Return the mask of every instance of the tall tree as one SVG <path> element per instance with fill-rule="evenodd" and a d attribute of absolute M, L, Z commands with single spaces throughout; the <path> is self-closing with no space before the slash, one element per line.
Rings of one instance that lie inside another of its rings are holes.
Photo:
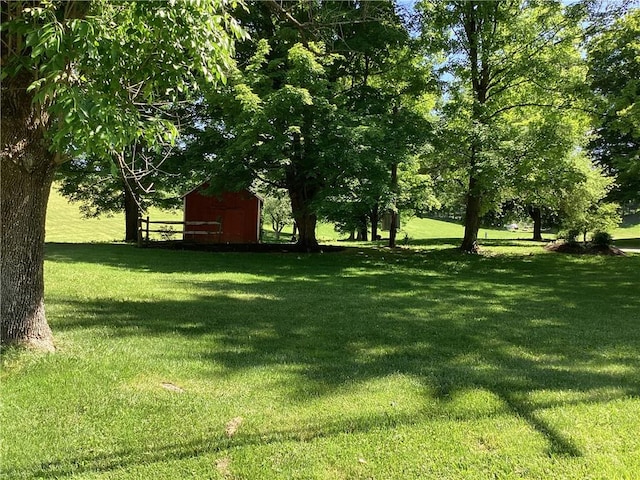
<path fill-rule="evenodd" d="M 284 57 L 268 60 L 272 48 L 266 39 L 262 39 L 255 54 L 244 71 L 231 79 L 230 87 L 214 98 L 214 104 L 223 103 L 222 122 L 216 122 L 201 135 L 197 143 L 205 141 L 215 146 L 210 154 L 214 169 L 225 174 L 212 177 L 211 184 L 215 190 L 250 183 L 257 179 L 268 185 L 287 190 L 290 199 L 293 217 L 299 230 L 298 245 L 312 250 L 317 247 L 315 232 L 317 217 L 314 204 L 319 200 L 329 174 L 346 148 L 346 138 L 339 128 L 342 120 L 332 99 L 332 87 L 327 74 L 335 58 L 326 54 L 324 45 L 311 43 L 306 46 L 299 42 L 291 46 Z"/>
<path fill-rule="evenodd" d="M 592 158 L 609 173 L 617 176 L 616 185 L 610 194 L 617 200 L 640 202 L 640 41 L 640 10 L 634 9 L 620 17 L 607 28 L 592 38 L 588 45 L 589 81 L 597 100 L 596 127 L 593 138 L 589 145 Z"/>
<path fill-rule="evenodd" d="M 54 348 L 53 337 L 45 316 L 43 271 L 45 218 L 48 196 L 56 167 L 72 155 L 119 155 L 139 137 L 154 145 L 158 140 L 167 141 L 176 135 L 176 127 L 152 109 L 140 110 L 140 104 L 154 105 L 159 97 L 172 101 L 174 90 L 203 81 L 215 82 L 224 79 L 226 69 L 232 64 L 233 39 L 243 33 L 227 11 L 228 1 L 217 0 L 209 2 L 95 2 L 5 1 L 1 3 L 2 120 L 0 137 L 2 233 L 1 306 L 0 335 L 3 344 L 23 344 L 50 350 Z"/>
<path fill-rule="evenodd" d="M 265 2 L 241 18 L 254 39 L 238 48 L 239 72 L 231 79 L 229 87 L 215 93 L 213 104 L 223 103 L 223 108 L 210 112 L 207 128 L 190 144 L 199 156 L 203 145 L 210 145 L 206 155 L 216 171 L 225 171 L 224 178 L 215 177 L 212 182 L 219 187 L 246 184 L 256 179 L 288 191 L 294 219 L 299 232 L 298 243 L 302 248 L 316 249 L 315 227 L 320 204 L 334 186 L 345 183 L 352 172 L 362 146 L 355 141 L 364 116 L 363 109 L 355 106 L 364 95 L 368 80 L 383 67 L 391 46 L 407 36 L 389 0 L 372 2 Z M 375 102 L 370 96 L 364 108 L 372 109 Z"/>
<path fill-rule="evenodd" d="M 142 145 L 135 143 L 123 150 L 123 157 L 75 158 L 61 165 L 58 171 L 56 183 L 61 193 L 72 202 L 79 202 L 81 212 L 87 217 L 96 217 L 106 214 L 124 213 L 124 241 L 129 242 L 136 242 L 138 233 L 138 218 L 151 206 L 157 206 L 161 208 L 175 208 L 181 205 L 180 194 L 190 189 L 181 187 L 184 182 L 180 170 L 181 165 L 177 161 L 167 162 L 168 159 L 176 160 L 171 156 L 172 147 L 168 145 L 158 151 L 150 151 Z"/>
<path fill-rule="evenodd" d="M 442 111 L 444 141 L 439 153 L 453 160 L 447 168 L 450 177 L 464 184 L 465 198 L 465 232 L 461 250 L 469 252 L 477 251 L 477 236 L 481 218 L 488 209 L 500 202 L 504 188 L 509 182 L 508 175 L 514 172 L 514 164 L 519 158 L 521 129 L 513 117 L 521 118 L 534 112 L 560 109 L 570 106 L 571 93 L 582 80 L 584 74 L 576 47 L 579 31 L 577 9 L 569 11 L 558 1 L 534 1 L 500 0 L 491 2 L 473 1 L 441 2 L 426 0 L 419 4 L 422 20 L 422 37 L 430 50 L 443 54 L 441 79 L 445 87 Z"/>

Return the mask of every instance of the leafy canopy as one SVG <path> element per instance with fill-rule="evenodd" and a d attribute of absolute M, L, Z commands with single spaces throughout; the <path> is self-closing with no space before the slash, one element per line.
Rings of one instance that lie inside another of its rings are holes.
<path fill-rule="evenodd" d="M 234 40 L 246 35 L 228 11 L 239 2 L 226 0 L 177 2 L 171 0 L 159 2 L 136 2 L 97 0 L 90 2 L 81 1 L 8 2 L 2 30 L 7 52 L 3 57 L 3 78 L 27 74 L 32 80 L 28 90 L 34 92 L 34 101 L 48 107 L 53 123 L 49 139 L 53 150 L 71 155 L 80 154 L 103 156 L 118 152 L 142 138 L 148 147 L 174 140 L 178 132 L 177 125 L 163 113 L 167 106 L 192 97 L 203 82 L 224 82 L 232 63 Z"/>

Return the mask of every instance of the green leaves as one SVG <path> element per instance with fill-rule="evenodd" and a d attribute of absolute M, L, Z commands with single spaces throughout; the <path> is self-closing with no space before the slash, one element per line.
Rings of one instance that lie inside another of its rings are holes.
<path fill-rule="evenodd" d="M 482 200 L 481 211 L 497 209 L 503 201 L 516 199 L 526 203 L 554 202 L 554 188 L 568 178 L 561 172 L 571 151 L 583 145 L 589 122 L 583 111 L 585 106 L 582 97 L 587 67 L 577 47 L 582 35 L 579 16 L 569 15 L 561 2 L 480 1 L 442 2 L 425 0 L 419 4 L 423 13 L 422 40 L 429 50 L 442 55 L 444 60 L 439 68 L 445 93 L 440 110 L 441 128 L 435 151 L 434 168 L 454 191 L 459 190 L 458 201 L 471 194 Z"/>
<path fill-rule="evenodd" d="M 607 29 L 592 39 L 588 47 L 589 79 L 599 107 L 596 116 L 596 133 L 590 144 L 591 156 L 611 173 L 618 174 L 618 185 L 614 193 L 618 199 L 635 201 L 640 200 L 640 39 L 640 10 L 636 9 L 619 18 Z"/>
<path fill-rule="evenodd" d="M 3 71 L 12 76 L 22 67 L 34 73 L 34 81 L 28 88 L 35 102 L 48 108 L 52 119 L 49 139 L 52 143 L 52 149 L 74 154 L 109 155 L 140 139 L 151 146 L 173 141 L 177 134 L 177 128 L 167 112 L 174 104 L 193 98 L 201 84 L 224 82 L 233 68 L 234 39 L 247 37 L 228 10 L 240 3 L 217 0 L 205 2 L 72 2 L 43 2 L 37 7 L 21 8 L 21 2 L 15 2 L 9 9 L 9 18 L 2 26 L 4 37 L 10 45 L 25 45 L 22 49 L 15 48 L 9 58 L 3 60 Z"/>

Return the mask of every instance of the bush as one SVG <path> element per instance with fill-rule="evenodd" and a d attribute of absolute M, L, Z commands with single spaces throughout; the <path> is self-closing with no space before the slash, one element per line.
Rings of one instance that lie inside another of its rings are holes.
<path fill-rule="evenodd" d="M 581 233 L 579 230 L 575 229 L 569 229 L 562 234 L 562 237 L 568 245 L 569 244 L 573 245 L 579 243 L 578 238 L 579 237 Z"/>
<path fill-rule="evenodd" d="M 607 232 L 599 231 L 594 234 L 592 238 L 592 242 L 595 246 L 604 247 L 608 247 L 612 245 L 613 239 L 612 235 Z"/>

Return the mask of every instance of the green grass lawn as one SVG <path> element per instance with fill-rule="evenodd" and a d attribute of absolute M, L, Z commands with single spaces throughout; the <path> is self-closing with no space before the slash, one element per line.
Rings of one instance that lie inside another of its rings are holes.
<path fill-rule="evenodd" d="M 622 248 L 631 248 L 640 249 L 640 215 L 636 214 L 637 215 L 630 216 L 626 218 L 622 225 L 613 232 L 614 242 L 616 245 Z"/>
<path fill-rule="evenodd" d="M 46 242 L 82 243 L 116 242 L 125 240 L 125 220 L 124 213 L 108 215 L 103 215 L 97 218 L 86 218 L 82 215 L 79 203 L 71 203 L 59 193 L 54 183 L 49 200 L 46 227 Z M 168 211 L 152 208 L 149 214 L 153 219 L 162 220 L 183 220 L 182 211 Z"/>
<path fill-rule="evenodd" d="M 54 185 L 49 202 L 46 230 L 47 242 L 84 243 L 116 242 L 124 239 L 124 214 L 105 215 L 97 218 L 83 218 L 78 203 L 70 203 L 60 195 Z M 398 243 L 419 243 L 425 240 L 462 239 L 464 231 L 463 225 L 432 219 L 423 219 L 414 217 L 403 223 L 398 235 Z M 480 240 L 511 239 L 526 239 L 531 236 L 531 232 L 510 232 L 503 229 L 481 229 L 479 233 Z M 319 223 L 317 230 L 317 239 L 324 244 L 343 240 L 347 237 L 336 232 L 331 224 Z M 182 220 L 181 210 L 168 211 L 152 208 L 149 213 L 150 220 Z M 281 242 L 290 239 L 292 234 L 292 226 L 287 226 L 281 236 Z M 275 241 L 275 236 L 266 222 L 265 225 L 266 241 Z M 388 232 L 379 232 L 384 236 L 388 236 Z"/>
<path fill-rule="evenodd" d="M 634 479 L 640 470 L 640 254 L 623 257 L 573 256 L 548 253 L 536 243 L 509 238 L 486 239 L 483 256 L 463 255 L 454 250 L 459 241 L 410 236 L 410 245 L 397 251 L 354 245 L 339 253 L 309 254 L 217 253 L 140 249 L 124 244 L 48 243 L 45 269 L 47 314 L 56 336 L 58 352 L 46 355 L 7 350 L 2 359 L 1 464 L 3 478 L 146 479 L 207 478 L 230 479 L 499 479 Z"/>
<path fill-rule="evenodd" d="M 48 242 L 83 243 L 116 242 L 124 239 L 124 214 L 119 214 L 94 218 L 83 218 L 78 203 L 70 203 L 60 195 L 54 185 L 50 198 L 46 228 L 46 238 Z M 459 224 L 434 219 L 413 217 L 403 222 L 397 237 L 398 244 L 429 245 L 443 243 L 448 244 L 461 242 L 465 229 Z M 493 245 L 495 240 L 509 240 L 514 241 L 531 239 L 532 233 L 528 231 L 511 232 L 504 229 L 493 229 L 481 228 L 478 235 L 480 243 Z M 613 232 L 614 240 L 621 245 L 640 248 L 640 223 L 636 215 L 633 222 L 626 222 Z M 319 223 L 317 230 L 317 239 L 323 243 L 343 242 L 346 236 L 338 234 L 330 224 Z M 149 213 L 151 220 L 182 220 L 181 210 L 167 211 L 152 208 Z M 274 241 L 276 237 L 265 222 L 265 241 Z M 291 239 L 292 229 L 290 225 L 284 229 L 280 241 Z M 543 234 L 546 239 L 555 239 L 555 234 Z M 388 232 L 380 231 L 383 237 L 388 236 Z M 384 240 L 378 244 L 385 244 Z"/>

